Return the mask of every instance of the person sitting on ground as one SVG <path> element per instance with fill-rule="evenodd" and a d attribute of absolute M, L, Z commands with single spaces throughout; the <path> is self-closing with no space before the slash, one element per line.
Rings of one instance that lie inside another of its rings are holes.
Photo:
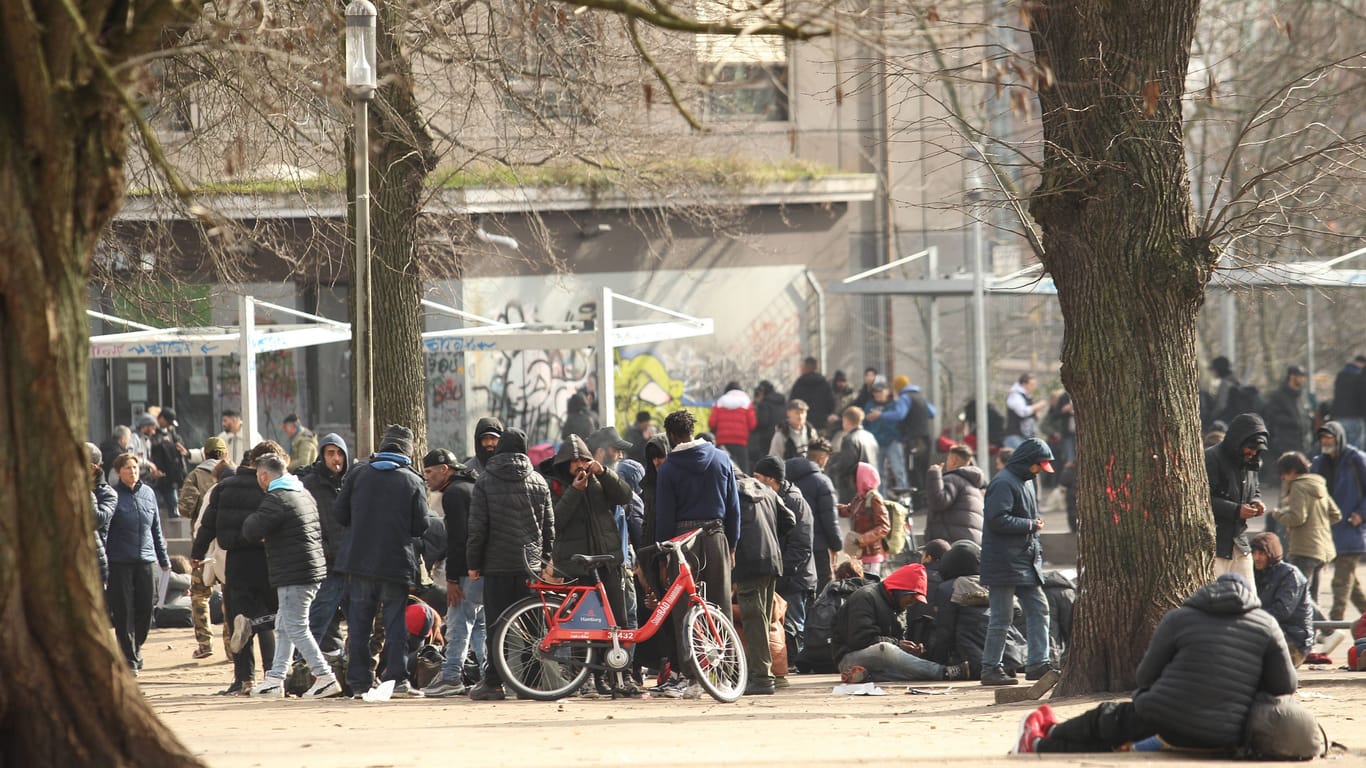
<path fill-rule="evenodd" d="M 1313 646 L 1313 608 L 1309 601 L 1307 582 L 1298 569 L 1283 560 L 1280 539 L 1275 533 L 1265 532 L 1254 537 L 1251 542 L 1252 557 L 1255 571 L 1255 584 L 1262 608 L 1276 620 L 1284 635 L 1294 666 L 1299 667 Z"/>
<path fill-rule="evenodd" d="M 1227 573 L 1196 591 L 1183 605 L 1163 617 L 1136 672 L 1138 690 L 1131 701 L 1107 702 L 1075 718 L 1060 723 L 1046 704 L 1027 715 L 1023 723 L 1016 752 L 1104 752 L 1127 748 L 1137 752 L 1176 748 L 1232 751 L 1242 743 L 1248 714 L 1258 694 L 1287 695 L 1296 692 L 1297 678 L 1283 634 L 1275 619 L 1262 609 L 1252 586 L 1241 574 Z"/>
<path fill-rule="evenodd" d="M 841 608 L 835 623 L 833 641 L 837 665 L 843 682 L 922 680 L 963 680 L 968 678 L 968 665 L 945 666 L 922 658 L 924 646 L 902 639 L 905 633 L 899 617 L 912 602 L 926 602 L 926 569 L 920 562 L 901 567 L 880 582 L 866 585 L 855 591 Z"/>
<path fill-rule="evenodd" d="M 925 542 L 919 553 L 920 561 L 926 568 L 927 578 L 926 603 L 917 602 L 908 607 L 906 615 L 907 639 L 926 644 L 930 636 L 934 622 L 933 599 L 942 580 L 940 569 L 943 557 L 950 549 L 950 543 L 943 539 L 933 539 Z"/>
<path fill-rule="evenodd" d="M 926 658 L 945 664 L 968 662 L 972 677 L 980 677 L 989 623 L 989 590 L 980 583 L 981 547 L 968 538 L 954 543 L 939 563 L 940 584 L 930 592 L 934 624 L 926 648 Z M 1016 608 L 1006 631 L 1002 665 L 1004 671 L 1013 675 L 1016 670 L 1023 668 L 1026 651 L 1024 637 L 1016 625 L 1020 612 Z"/>
<path fill-rule="evenodd" d="M 1288 535 L 1287 562 L 1299 569 L 1308 583 L 1308 599 L 1317 621 L 1325 619 L 1317 604 L 1321 574 L 1325 564 L 1335 559 L 1336 551 L 1333 541 L 1332 526 L 1342 519 L 1342 513 L 1328 491 L 1327 482 L 1323 476 L 1309 472 L 1310 463 L 1303 453 L 1290 452 L 1282 455 L 1277 462 L 1282 486 L 1281 507 L 1272 510 L 1271 516 L 1286 528 Z"/>

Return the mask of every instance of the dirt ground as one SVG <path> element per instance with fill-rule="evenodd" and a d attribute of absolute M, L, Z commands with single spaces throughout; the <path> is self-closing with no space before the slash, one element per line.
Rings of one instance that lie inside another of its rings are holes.
<path fill-rule="evenodd" d="M 923 685 L 949 693 L 932 695 L 907 694 L 908 684 L 882 684 L 888 695 L 877 697 L 832 696 L 833 675 L 792 676 L 793 685 L 770 697 L 751 697 L 727 706 L 710 700 L 568 700 L 552 703 L 521 701 L 482 703 L 461 699 L 409 700 L 375 704 L 349 700 L 259 700 L 211 695 L 231 681 L 231 667 L 220 658 L 192 662 L 192 630 L 154 630 L 144 647 L 146 666 L 138 682 L 161 717 L 208 765 L 218 768 L 348 767 L 443 765 L 576 766 L 647 763 L 653 766 L 778 765 L 877 765 L 939 760 L 974 765 L 1023 760 L 1073 766 L 1127 765 L 1154 760 L 1171 765 L 1211 763 L 1160 756 L 1090 755 L 1069 759 L 1007 758 L 1028 705 L 994 705 L 992 691 L 974 683 Z M 1308 669 L 1300 675 L 1304 701 L 1321 719 L 1330 737 L 1349 748 L 1334 764 L 1366 766 L 1366 673 Z M 1103 698 L 1091 697 L 1050 701 L 1061 717 L 1080 713 Z"/>

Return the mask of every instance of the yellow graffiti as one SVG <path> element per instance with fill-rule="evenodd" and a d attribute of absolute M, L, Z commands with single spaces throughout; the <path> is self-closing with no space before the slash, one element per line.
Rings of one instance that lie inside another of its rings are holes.
<path fill-rule="evenodd" d="M 615 419 L 618 429 L 624 430 L 633 424 L 637 413 L 643 411 L 650 413 L 656 425 L 661 429 L 664 417 L 675 410 L 686 409 L 693 413 L 701 429 L 705 428 L 711 410 L 710 406 L 686 406 L 682 405 L 685 382 L 672 377 L 662 362 L 652 354 L 640 353 L 630 358 L 624 358 L 618 349 L 615 353 L 615 386 L 616 408 Z"/>

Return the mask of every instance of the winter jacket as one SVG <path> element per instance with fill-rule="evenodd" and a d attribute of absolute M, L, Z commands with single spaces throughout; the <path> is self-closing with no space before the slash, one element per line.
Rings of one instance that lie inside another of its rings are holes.
<path fill-rule="evenodd" d="M 749 435 L 748 446 L 752 459 L 756 459 L 766 454 L 774 433 L 778 427 L 786 423 L 786 400 L 781 393 L 770 391 L 761 396 L 754 404 L 755 418 L 755 425 Z"/>
<path fill-rule="evenodd" d="M 1009 585 L 1041 585 L 1043 581 L 1041 544 L 1037 527 L 1039 518 L 1035 485 L 1030 467 L 1043 460 L 1051 460 L 1051 453 L 1046 444 L 1036 438 L 1029 438 L 1018 446 L 1005 468 L 992 478 L 984 498 L 984 527 L 982 539 L 981 583 L 988 586 Z"/>
<path fill-rule="evenodd" d="M 813 517 L 811 509 L 800 490 L 790 481 L 785 480 L 780 483 L 778 495 L 786 508 L 793 516 L 793 524 L 788 532 L 780 538 L 782 553 L 782 575 L 776 588 L 780 594 L 813 593 L 817 583 L 815 567 L 813 560 Z"/>
<path fill-rule="evenodd" d="M 286 474 L 271 483 L 257 511 L 243 522 L 243 536 L 248 539 L 262 539 L 265 543 L 270 583 L 275 587 L 319 584 L 327 574 L 317 504 L 296 477 Z"/>
<path fill-rule="evenodd" d="M 131 489 L 120 481 L 114 487 L 117 497 L 114 513 L 109 523 L 106 550 L 108 562 L 112 564 L 145 563 L 156 562 L 167 568 L 170 564 L 162 532 L 158 505 L 155 493 L 149 485 L 139 482 Z"/>
<path fill-rule="evenodd" d="M 839 611 L 834 626 L 832 645 L 835 660 L 837 664 L 846 654 L 864 649 L 883 642 L 898 644 L 905 632 L 901 617 L 902 613 L 893 601 L 892 596 L 880 581 L 863 586 L 853 592 Z"/>
<path fill-rule="evenodd" d="M 1005 436 L 1016 436 L 1024 438 L 1029 438 L 1037 436 L 1037 417 L 1032 408 L 1034 400 L 1022 384 L 1015 382 L 1008 393 L 1007 404 Z"/>
<path fill-rule="evenodd" d="M 675 445 L 659 469 L 655 497 L 655 542 L 673 538 L 678 521 L 718 519 L 723 521 L 728 543 L 733 552 L 741 535 L 740 502 L 730 457 L 722 450 L 701 439 Z"/>
<path fill-rule="evenodd" d="M 413 585 L 420 584 L 418 551 L 414 539 L 423 535 L 428 526 L 425 482 L 413 467 L 409 456 L 381 451 L 347 472 L 333 509 L 337 521 L 346 528 L 334 565 L 337 572 L 384 581 Z"/>
<path fill-rule="evenodd" d="M 555 519 L 549 488 L 544 479 L 533 471 L 530 461 L 524 453 L 496 453 L 487 463 L 473 490 L 471 502 L 466 553 L 468 570 L 484 573 L 525 574 L 528 564 L 533 571 L 540 571 L 553 549 L 555 537 Z"/>
<path fill-rule="evenodd" d="M 868 401 L 863 408 L 866 414 L 880 413 L 876 419 L 865 418 L 864 428 L 872 434 L 880 448 L 884 448 L 894 442 L 902 441 L 901 422 L 909 412 L 909 402 L 898 396 L 890 399 L 885 403 L 880 404 L 873 400 Z"/>
<path fill-rule="evenodd" d="M 874 467 L 879 467 L 879 448 L 877 439 L 865 429 L 859 427 L 844 435 L 839 453 L 832 457 L 826 468 L 826 472 L 833 482 L 838 493 L 839 501 L 846 503 L 852 501 L 856 494 L 855 472 L 859 463 L 866 463 Z"/>
<path fill-rule="evenodd" d="M 753 477 L 739 477 L 736 482 L 740 509 L 740 533 L 735 552 L 735 564 L 731 574 L 733 581 L 781 576 L 783 572 L 783 552 L 780 543 L 795 525 L 795 517 L 776 493 Z"/>
<path fill-rule="evenodd" d="M 590 476 L 583 491 L 573 486 L 570 477 L 561 498 L 554 504 L 555 539 L 552 560 L 560 573 L 573 578 L 588 577 L 593 570 L 572 562 L 572 555 L 614 555 L 614 561 L 608 568 L 621 564 L 622 545 L 614 514 L 617 506 L 631 503 L 633 494 L 631 489 L 613 470 L 605 468 L 601 475 Z M 557 469 L 566 471 L 574 458 L 592 460 L 592 453 L 583 440 L 574 435 L 562 444 L 554 462 Z"/>
<path fill-rule="evenodd" d="M 1254 572 L 1255 584 L 1262 608 L 1275 619 L 1281 630 L 1288 648 L 1307 654 L 1313 645 L 1313 606 L 1308 591 L 1308 581 L 1298 568 L 1282 560 Z"/>
<path fill-rule="evenodd" d="M 1349 362 L 1337 375 L 1334 382 L 1332 412 L 1335 419 L 1358 418 L 1366 418 L 1366 376 L 1363 376 L 1362 368 Z"/>
<path fill-rule="evenodd" d="M 818 372 L 812 371 L 801 375 L 793 384 L 789 393 L 788 400 L 800 399 L 808 404 L 808 421 L 820 427 L 824 427 L 829 416 L 834 413 L 835 403 L 833 390 L 828 380 Z"/>
<path fill-rule="evenodd" d="M 1320 428 L 1320 434 L 1326 431 L 1336 436 L 1338 449 L 1333 457 L 1323 454 L 1316 456 L 1311 464 L 1311 472 L 1325 477 L 1331 496 L 1341 512 L 1341 519 L 1332 525 L 1333 544 L 1337 554 L 1366 552 L 1366 524 L 1354 525 L 1351 520 L 1353 513 L 1366 520 L 1366 454 L 1347 444 L 1345 432 L 1337 421 L 1329 421 Z"/>
<path fill-rule="evenodd" d="M 297 475 L 304 487 L 312 496 L 317 506 L 320 524 L 323 551 L 329 572 L 335 571 L 337 556 L 347 529 L 336 519 L 335 504 L 350 464 L 349 452 L 343 439 L 335 433 L 328 433 L 319 442 L 319 459 L 302 470 Z M 337 446 L 343 452 L 343 463 L 341 472 L 335 475 L 327 465 L 323 456 L 327 446 Z"/>
<path fill-rule="evenodd" d="M 933 427 L 932 420 L 936 414 L 936 409 L 923 395 L 918 385 L 910 384 L 900 390 L 899 397 L 906 405 L 906 414 L 901 423 L 901 431 L 906 438 L 929 440 L 933 435 Z"/>
<path fill-rule="evenodd" d="M 851 519 L 851 530 L 860 536 L 860 557 L 865 563 L 886 557 L 884 539 L 890 531 L 890 516 L 880 495 L 874 488 L 855 498 L 840 514 Z"/>
<path fill-rule="evenodd" d="M 945 472 L 941 469 L 930 468 L 927 473 L 928 512 L 923 535 L 924 540 L 942 539 L 951 543 L 965 539 L 981 544 L 982 536 L 985 475 L 979 466 L 967 465 Z"/>
<path fill-rule="evenodd" d="M 1264 611 L 1251 587 L 1241 576 L 1227 574 L 1197 590 L 1182 606 L 1168 613 L 1160 623 L 1137 670 L 1138 691 L 1132 699 L 1137 713 L 1167 740 L 1177 746 L 1229 749 L 1240 744 L 1250 707 L 1258 691 L 1274 695 L 1289 695 L 1296 690 L 1297 680 L 1281 630 L 1274 619 Z"/>
<path fill-rule="evenodd" d="M 318 438 L 311 430 L 299 424 L 297 430 L 291 442 L 288 471 L 292 473 L 296 472 L 302 468 L 312 465 L 319 458 L 320 446 Z"/>
<path fill-rule="evenodd" d="M 941 664 L 969 662 L 973 674 L 980 674 L 989 621 L 989 607 L 984 593 L 979 601 L 954 601 L 954 595 L 986 589 L 980 585 L 981 547 L 968 540 L 961 540 L 954 543 L 939 563 L 940 582 L 932 594 L 934 626 L 926 646 L 926 657 Z M 1026 645 L 1023 636 L 1013 624 L 1007 627 L 1006 642 L 1002 663 L 1003 669 L 1012 670 L 1022 667 L 1026 658 Z M 966 580 L 977 582 L 974 588 L 959 583 Z"/>
<path fill-rule="evenodd" d="M 150 439 L 149 457 L 165 475 L 157 483 L 163 487 L 179 487 L 185 480 L 187 473 L 186 469 L 187 459 L 180 452 L 178 446 L 183 446 L 183 440 L 173 427 L 172 429 L 159 429 Z"/>
<path fill-rule="evenodd" d="M 1284 383 L 1267 398 L 1263 415 L 1268 431 L 1272 457 L 1290 451 L 1305 451 L 1313 421 L 1312 409 L 1302 389 L 1294 389 Z"/>
<path fill-rule="evenodd" d="M 114 488 L 102 481 L 102 477 L 97 476 L 91 495 L 94 519 L 94 543 L 102 582 L 108 582 L 108 559 L 106 547 L 110 524 L 116 512 L 118 501 L 118 495 Z"/>
<path fill-rule="evenodd" d="M 178 511 L 181 517 L 194 520 L 200 508 L 200 501 L 205 493 L 214 486 L 213 471 L 221 459 L 209 459 L 200 463 L 189 473 L 181 487 L 178 504 Z"/>
<path fill-rule="evenodd" d="M 716 402 L 711 411 L 708 421 L 709 428 L 715 434 L 717 445 L 744 446 L 748 444 L 751 432 L 756 428 L 757 419 L 754 405 L 747 394 L 739 390 L 730 390 L 722 395 Z"/>
<path fill-rule="evenodd" d="M 1210 485 L 1211 501 L 1216 531 L 1216 557 L 1230 559 L 1235 546 L 1245 554 L 1251 551 L 1246 535 L 1247 521 L 1241 518 L 1239 511 L 1241 505 L 1260 500 L 1259 472 L 1261 460 L 1259 456 L 1254 462 L 1245 462 L 1241 454 L 1243 447 L 1257 447 L 1265 451 L 1268 434 L 1260 417 L 1254 414 L 1240 414 L 1231 423 L 1223 441 L 1205 450 L 1205 463 Z"/>
<path fill-rule="evenodd" d="M 1328 492 L 1325 479 L 1319 475 L 1310 473 L 1292 478 L 1282 489 L 1282 505 L 1272 513 L 1275 519 L 1288 528 L 1288 540 L 1287 555 L 1295 557 L 1308 557 L 1325 563 L 1333 560 L 1336 555 L 1333 539 L 1332 526 L 1341 520 L 1342 515 L 1338 507 Z"/>
<path fill-rule="evenodd" d="M 567 415 L 562 425 L 560 436 L 561 442 L 568 440 L 569 436 L 576 435 L 585 440 L 598 428 L 598 422 L 596 416 L 589 411 L 586 400 L 581 394 L 574 394 L 568 399 L 567 408 Z"/>
<path fill-rule="evenodd" d="M 785 462 L 786 478 L 800 490 L 812 512 L 812 552 L 824 556 L 827 551 L 838 551 L 843 545 L 838 521 L 837 500 L 833 483 L 815 462 L 800 456 Z"/>
<path fill-rule="evenodd" d="M 454 473 L 446 486 L 442 489 L 441 504 L 447 540 L 446 555 L 446 581 L 457 582 L 461 578 L 466 576 L 469 569 L 466 550 L 468 539 L 469 519 L 474 487 L 477 480 L 476 472 L 466 468 Z"/>
<path fill-rule="evenodd" d="M 804 423 L 800 430 L 793 430 L 789 424 L 785 423 L 779 426 L 774 430 L 772 439 L 768 447 L 767 454 L 781 458 L 785 460 L 800 456 L 804 456 L 811 441 L 819 435 L 810 421 Z"/>

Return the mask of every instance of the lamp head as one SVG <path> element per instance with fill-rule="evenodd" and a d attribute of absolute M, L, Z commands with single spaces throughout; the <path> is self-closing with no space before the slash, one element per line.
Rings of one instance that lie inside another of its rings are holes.
<path fill-rule="evenodd" d="M 376 72 L 377 63 L 375 54 L 377 15 L 376 6 L 369 0 L 351 0 L 346 9 L 346 25 L 345 52 L 346 82 L 348 89 L 356 99 L 371 99 L 377 85 Z"/>

